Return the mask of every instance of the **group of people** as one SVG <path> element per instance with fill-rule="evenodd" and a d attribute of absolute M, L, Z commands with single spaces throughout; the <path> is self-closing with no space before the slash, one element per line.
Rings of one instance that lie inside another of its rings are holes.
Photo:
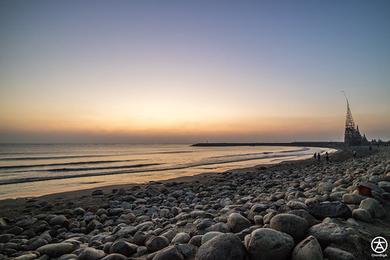
<path fill-rule="evenodd" d="M 321 161 L 321 154 L 319 151 L 318 153 L 314 153 L 313 157 L 314 157 L 315 160 L 320 161 Z M 329 162 L 329 155 L 327 151 L 325 154 L 325 158 L 326 162 Z"/>

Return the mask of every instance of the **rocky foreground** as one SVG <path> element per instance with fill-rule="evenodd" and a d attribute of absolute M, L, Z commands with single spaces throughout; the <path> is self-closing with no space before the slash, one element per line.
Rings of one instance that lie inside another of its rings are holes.
<path fill-rule="evenodd" d="M 30 199 L 24 204 L 25 209 L 0 219 L 0 259 L 103 259 L 107 260 L 136 259 L 170 260 L 183 259 L 209 260 L 214 259 L 232 260 L 251 259 L 268 260 L 297 259 L 372 259 L 371 239 L 380 235 L 390 241 L 390 151 L 385 147 L 377 153 L 359 158 L 329 162 L 290 163 L 285 165 L 252 168 L 246 171 L 233 171 L 217 174 L 202 181 L 184 182 L 174 181 L 149 183 L 145 185 L 130 185 L 125 188 L 110 190 L 95 190 L 90 195 L 70 200 L 47 201 L 40 199 Z M 390 248 L 382 254 L 390 255 Z"/>

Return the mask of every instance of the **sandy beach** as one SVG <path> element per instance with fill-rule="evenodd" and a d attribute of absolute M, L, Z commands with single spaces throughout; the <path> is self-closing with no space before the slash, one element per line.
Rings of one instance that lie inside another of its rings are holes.
<path fill-rule="evenodd" d="M 0 200 L 1 232 L 0 239 L 1 259 L 15 258 L 20 259 L 104 259 L 208 259 L 213 255 L 222 260 L 225 254 L 236 255 L 238 259 L 265 259 L 269 256 L 281 256 L 277 259 L 334 259 L 341 254 L 346 259 L 369 259 L 373 252 L 370 246 L 371 239 L 377 236 L 390 238 L 389 190 L 390 152 L 387 146 L 370 151 L 363 147 L 353 159 L 351 151 L 340 151 L 330 156 L 330 162 L 306 160 L 232 170 L 224 172 L 204 174 L 145 184 L 120 185 L 48 195 L 34 198 Z"/>

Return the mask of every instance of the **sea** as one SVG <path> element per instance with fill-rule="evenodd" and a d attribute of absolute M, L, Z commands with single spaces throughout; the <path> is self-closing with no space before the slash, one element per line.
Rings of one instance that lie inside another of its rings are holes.
<path fill-rule="evenodd" d="M 312 157 L 315 152 L 334 152 L 334 150 L 327 148 L 279 146 L 245 146 L 223 147 L 195 147 L 188 144 L 151 145 L 115 144 L 0 144 L 0 199 L 24 197 L 31 197 L 76 190 L 93 188 L 110 185 L 133 183 L 143 183 L 199 174 L 210 172 L 221 172 L 237 168 L 243 168 L 258 165 L 279 163 L 284 161 L 304 159 Z"/>

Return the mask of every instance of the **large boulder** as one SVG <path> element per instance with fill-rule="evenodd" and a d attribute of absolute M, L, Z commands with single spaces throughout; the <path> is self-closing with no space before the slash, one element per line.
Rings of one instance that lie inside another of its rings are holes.
<path fill-rule="evenodd" d="M 343 202 L 347 204 L 354 204 L 359 205 L 361 201 L 368 197 L 366 197 L 358 194 L 344 194 L 342 198 Z"/>
<path fill-rule="evenodd" d="M 373 218 L 372 218 L 370 213 L 366 210 L 361 208 L 357 208 L 352 211 L 352 216 L 357 220 L 358 220 L 370 223 L 373 221 Z"/>
<path fill-rule="evenodd" d="M 310 214 L 319 219 L 323 219 L 327 217 L 336 218 L 343 218 L 347 219 L 347 218 L 351 217 L 352 213 L 350 208 L 345 204 L 339 201 L 327 202 L 329 201 L 326 202 L 316 203 L 308 205 L 308 210 Z"/>
<path fill-rule="evenodd" d="M 367 198 L 360 202 L 359 208 L 365 209 L 366 210 L 370 213 L 373 218 L 380 218 L 385 216 L 385 210 L 381 204 L 375 199 L 371 198 Z"/>
<path fill-rule="evenodd" d="M 157 252 L 157 253 L 153 258 L 153 260 L 184 260 L 184 258 L 183 256 L 178 249 L 174 246 L 169 246 Z"/>
<path fill-rule="evenodd" d="M 302 241 L 294 248 L 292 256 L 292 260 L 308 260 L 306 259 L 315 260 L 323 260 L 323 255 L 321 247 L 319 243 L 315 237 L 311 236 L 308 237 Z"/>
<path fill-rule="evenodd" d="M 36 250 L 42 255 L 47 255 L 50 257 L 58 257 L 65 254 L 68 254 L 74 251 L 76 246 L 71 243 L 65 242 L 61 242 L 63 243 L 58 243 L 48 244 L 40 247 Z"/>
<path fill-rule="evenodd" d="M 331 243 L 342 243 L 347 240 L 348 240 L 349 234 L 347 230 L 343 227 L 337 224 L 330 221 L 325 221 L 325 220 L 321 223 L 313 226 L 308 230 L 308 234 L 313 236 L 318 240 L 322 247 L 324 247 L 330 244 Z"/>
<path fill-rule="evenodd" d="M 271 219 L 270 223 L 270 227 L 274 229 L 288 234 L 292 236 L 296 242 L 300 241 L 304 238 L 309 227 L 308 223 L 305 219 L 295 215 L 291 214 L 278 214 Z"/>
<path fill-rule="evenodd" d="M 251 225 L 250 221 L 238 213 L 232 213 L 228 216 L 227 223 L 227 224 L 233 233 L 237 233 L 251 226 Z"/>
<path fill-rule="evenodd" d="M 250 256 L 250 260 L 270 260 L 268 259 L 277 260 L 282 260 L 289 259 L 292 250 L 294 246 L 294 242 L 293 238 L 289 235 L 276 230 L 271 229 L 267 228 L 260 228 L 255 230 L 249 235 L 245 238 L 247 250 Z"/>
<path fill-rule="evenodd" d="M 218 259 L 229 260 L 243 260 L 246 258 L 246 254 L 245 249 L 239 238 L 233 234 L 230 233 L 226 234 L 222 234 L 215 237 L 205 243 L 201 245 L 195 257 L 196 260 L 214 260 Z"/>

